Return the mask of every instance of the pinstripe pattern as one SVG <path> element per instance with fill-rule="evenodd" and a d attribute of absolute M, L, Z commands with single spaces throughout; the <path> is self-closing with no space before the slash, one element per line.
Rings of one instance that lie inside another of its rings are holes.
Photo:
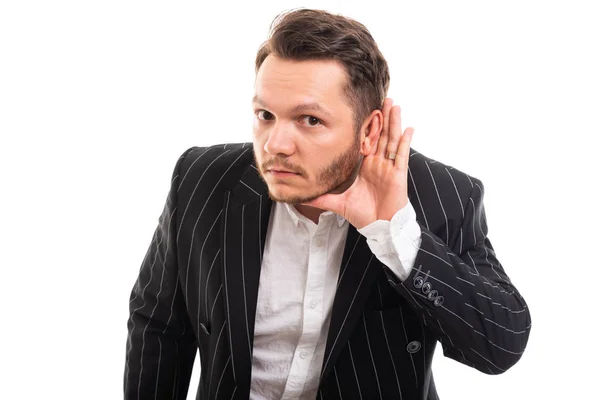
<path fill-rule="evenodd" d="M 488 374 L 502 373 L 516 363 L 525 349 L 531 326 L 529 309 L 498 260 L 490 242 L 483 204 L 484 186 L 479 180 L 455 169 L 430 159 L 411 148 L 408 180 L 409 198 L 415 210 L 422 233 L 422 241 L 411 274 L 403 283 L 373 256 L 364 238 L 352 226 L 348 231 L 333 307 L 318 395 L 319 399 L 391 398 L 412 399 L 438 399 L 430 368 L 436 341 L 440 341 L 445 355 Z M 247 399 L 249 395 L 254 321 L 262 256 L 272 203 L 253 163 L 251 144 L 241 143 L 189 149 L 176 161 L 169 193 L 131 294 L 124 378 L 125 399 L 186 399 L 195 352 L 199 349 L 202 368 L 198 391 L 198 399 Z"/>
<path fill-rule="evenodd" d="M 357 391 L 358 394 L 360 399 L 362 399 L 362 392 L 360 386 L 360 381 L 357 374 L 356 369 L 356 365 L 352 353 L 350 341 L 348 341 L 347 345 L 353 371 L 355 380 L 356 381 Z"/>

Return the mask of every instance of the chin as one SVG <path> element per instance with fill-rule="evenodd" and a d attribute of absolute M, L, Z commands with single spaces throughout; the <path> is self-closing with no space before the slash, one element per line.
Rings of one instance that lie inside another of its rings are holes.
<path fill-rule="evenodd" d="M 282 203 L 294 204 L 298 203 L 302 200 L 303 196 L 299 196 L 299 194 L 293 191 L 288 191 L 276 190 L 278 189 L 273 190 L 269 189 L 269 196 L 271 200 Z"/>
<path fill-rule="evenodd" d="M 269 196 L 271 200 L 276 201 L 281 203 L 296 204 L 311 201 L 325 193 L 320 191 L 316 193 L 308 194 L 304 191 L 300 190 L 281 190 L 281 188 L 273 188 L 269 186 Z"/>

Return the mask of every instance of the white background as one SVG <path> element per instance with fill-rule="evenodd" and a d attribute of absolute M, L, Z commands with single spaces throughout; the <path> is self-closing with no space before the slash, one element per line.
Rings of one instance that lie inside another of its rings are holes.
<path fill-rule="evenodd" d="M 574 399 L 595 392 L 599 374 L 598 317 L 599 281 L 597 196 L 598 173 L 596 140 L 600 132 L 599 15 L 591 1 L 437 2 L 361 2 L 305 1 L 249 2 L 237 5 L 230 2 L 84 1 L 3 1 L 0 6 L 0 138 L 1 210 L 0 347 L 1 399 L 121 399 L 129 295 L 168 192 L 172 170 L 179 155 L 190 146 L 251 140 L 254 57 L 273 19 L 281 10 L 303 6 L 324 9 L 357 19 L 368 27 L 388 61 L 392 76 L 389 95 L 402 107 L 404 125 L 416 128 L 412 148 L 483 180 L 490 238 L 502 264 L 530 306 L 533 324 L 528 348 L 519 363 L 503 375 L 488 376 L 443 357 L 439 347 L 434 362 L 435 379 L 442 399 Z M 192 380 L 199 377 L 197 363 Z M 196 394 L 193 382 L 189 398 Z"/>

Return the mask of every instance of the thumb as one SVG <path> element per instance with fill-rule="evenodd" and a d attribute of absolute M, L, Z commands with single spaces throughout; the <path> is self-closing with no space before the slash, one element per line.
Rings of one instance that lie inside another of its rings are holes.
<path fill-rule="evenodd" d="M 302 204 L 324 210 L 331 211 L 338 214 L 342 211 L 343 205 L 343 200 L 341 195 L 331 194 L 324 194 L 309 202 L 300 203 Z"/>

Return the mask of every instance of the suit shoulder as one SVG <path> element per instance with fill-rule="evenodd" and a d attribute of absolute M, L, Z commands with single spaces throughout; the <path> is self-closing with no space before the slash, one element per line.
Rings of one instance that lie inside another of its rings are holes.
<path fill-rule="evenodd" d="M 432 184 L 439 188 L 443 188 L 443 190 L 455 190 L 462 194 L 464 193 L 468 195 L 476 185 L 483 186 L 479 179 L 465 172 L 450 165 L 426 156 L 418 151 L 411 148 L 409 162 L 409 181 L 411 178 L 416 186 Z"/>
<path fill-rule="evenodd" d="M 224 188 L 230 187 L 235 184 L 243 173 L 254 160 L 253 155 L 252 143 L 226 143 L 203 147 L 194 146 L 188 149 L 181 155 L 178 161 L 179 188 L 195 186 L 201 182 L 220 186 Z"/>
<path fill-rule="evenodd" d="M 247 161 L 248 158 L 253 159 L 252 154 L 252 143 L 225 143 L 223 144 L 217 144 L 206 147 L 195 146 L 188 149 L 184 152 L 180 158 L 185 158 L 182 162 L 181 168 L 186 169 L 190 168 L 202 170 L 210 166 L 219 169 L 219 167 L 229 167 L 233 161 L 238 160 Z"/>

